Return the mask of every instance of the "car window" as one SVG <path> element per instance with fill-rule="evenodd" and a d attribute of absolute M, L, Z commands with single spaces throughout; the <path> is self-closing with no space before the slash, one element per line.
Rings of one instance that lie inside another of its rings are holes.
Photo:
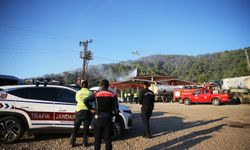
<path fill-rule="evenodd" d="M 28 88 L 22 88 L 13 90 L 9 92 L 9 93 L 22 98 L 32 99 L 41 100 L 50 100 L 48 101 L 55 99 L 55 90 L 53 88 L 39 87 L 32 87 Z"/>
<path fill-rule="evenodd" d="M 197 95 L 201 93 L 201 92 L 202 91 L 198 90 L 194 92 L 194 95 Z"/>
<path fill-rule="evenodd" d="M 77 103 L 75 101 L 75 94 L 77 94 L 73 91 L 65 89 L 58 88 L 56 89 L 57 93 L 56 101 L 61 102 Z"/>
<path fill-rule="evenodd" d="M 18 97 L 25 98 L 27 97 L 27 89 L 25 88 L 19 88 L 21 89 L 17 89 L 9 91 L 7 92 L 13 95 Z"/>

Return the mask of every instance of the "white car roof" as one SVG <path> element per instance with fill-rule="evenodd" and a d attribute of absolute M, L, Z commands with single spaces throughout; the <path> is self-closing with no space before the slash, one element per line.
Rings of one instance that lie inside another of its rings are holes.
<path fill-rule="evenodd" d="M 9 85 L 7 86 L 0 86 L 0 89 L 6 90 L 10 89 L 23 88 L 32 87 L 36 87 L 36 85 Z M 54 85 L 46 85 L 46 87 L 53 87 L 62 88 L 69 89 L 75 91 L 77 91 L 75 89 L 64 86 Z M 40 87 L 44 87 L 44 85 L 40 84 L 42 85 L 37 86 Z"/>
<path fill-rule="evenodd" d="M 93 87 L 88 90 L 92 91 L 97 91 L 101 88 L 98 86 L 97 87 Z"/>

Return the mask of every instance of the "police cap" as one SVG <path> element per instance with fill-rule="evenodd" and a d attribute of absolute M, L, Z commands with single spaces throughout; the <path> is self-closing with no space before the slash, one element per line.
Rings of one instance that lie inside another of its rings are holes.
<path fill-rule="evenodd" d="M 84 87 L 88 87 L 88 81 L 86 80 L 81 80 L 81 85 Z"/>
<path fill-rule="evenodd" d="M 144 85 L 148 87 L 149 87 L 149 83 L 146 81 L 144 81 L 143 84 Z"/>
<path fill-rule="evenodd" d="M 101 79 L 100 85 L 108 88 L 109 86 L 109 81 L 107 79 L 103 79 L 102 81 Z"/>

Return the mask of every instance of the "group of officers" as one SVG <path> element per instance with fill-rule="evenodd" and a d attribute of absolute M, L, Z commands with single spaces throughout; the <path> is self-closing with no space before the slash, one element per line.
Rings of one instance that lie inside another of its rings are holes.
<path fill-rule="evenodd" d="M 109 84 L 109 80 L 103 79 L 100 83 L 100 88 L 96 93 L 91 93 L 88 89 L 88 80 L 81 80 L 81 88 L 76 94 L 76 100 L 77 104 L 76 109 L 76 114 L 74 123 L 74 127 L 72 131 L 69 144 L 73 147 L 75 147 L 77 133 L 83 121 L 84 128 L 83 131 L 83 147 L 89 147 L 88 139 L 89 127 L 93 117 L 93 126 L 94 132 L 93 130 L 95 140 L 94 143 L 94 150 L 101 150 L 101 142 L 104 138 L 105 146 L 106 150 L 112 150 L 112 128 L 114 121 L 115 116 L 119 116 L 119 106 L 117 96 L 113 92 L 108 90 Z M 148 138 L 152 137 L 150 132 L 149 121 L 153 111 L 154 107 L 154 102 L 155 96 L 153 92 L 147 88 L 149 87 L 149 82 L 144 82 L 144 88 L 139 95 L 138 101 L 142 105 L 141 110 L 141 116 L 142 122 L 144 129 L 143 137 Z"/>
<path fill-rule="evenodd" d="M 138 93 L 136 92 L 132 93 L 128 92 L 129 93 L 124 93 L 124 100 L 125 104 L 127 102 L 133 103 L 134 101 L 137 105 L 138 101 Z"/>

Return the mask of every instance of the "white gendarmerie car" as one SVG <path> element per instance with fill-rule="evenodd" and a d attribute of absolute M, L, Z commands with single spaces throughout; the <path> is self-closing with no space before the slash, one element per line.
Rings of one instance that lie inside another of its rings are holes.
<path fill-rule="evenodd" d="M 51 85 L 44 86 L 42 85 L 17 85 L 13 86 L 0 86 L 0 139 L 5 143 L 12 143 L 18 140 L 23 134 L 26 131 L 30 133 L 35 133 L 47 131 L 51 132 L 62 131 L 71 132 L 73 125 L 75 114 L 76 103 L 75 98 L 76 90 L 72 88 L 63 86 Z M 114 127 L 114 137 L 117 137 L 121 135 L 125 129 L 131 128 L 132 124 L 132 113 L 130 109 L 125 106 L 119 105 L 119 109 L 120 111 L 119 116 L 116 120 Z"/>

